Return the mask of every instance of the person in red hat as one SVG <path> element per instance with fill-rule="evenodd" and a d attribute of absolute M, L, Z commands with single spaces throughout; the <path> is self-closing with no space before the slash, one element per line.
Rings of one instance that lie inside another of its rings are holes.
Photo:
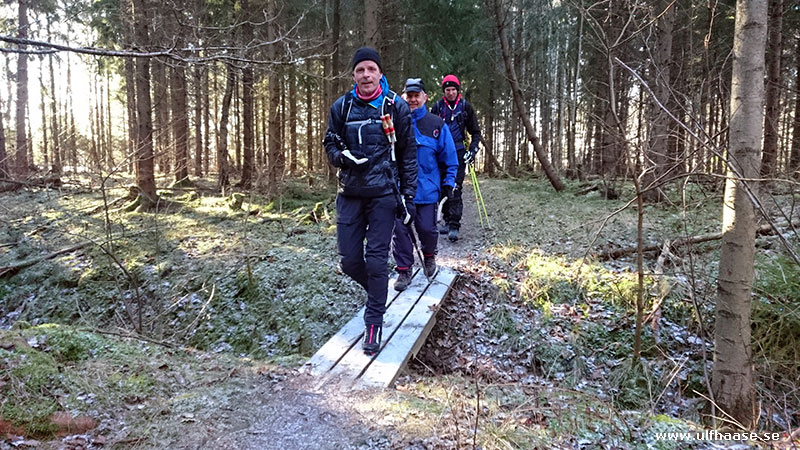
<path fill-rule="evenodd" d="M 454 75 L 450 74 L 444 77 L 442 84 L 444 95 L 431 109 L 431 113 L 437 115 L 443 119 L 450 129 L 456 148 L 459 164 L 453 198 L 448 200 L 443 207 L 443 218 L 445 223 L 438 231 L 443 234 L 448 234 L 449 241 L 456 242 L 459 238 L 460 224 L 463 210 L 462 189 L 467 164 L 473 164 L 481 138 L 481 133 L 474 109 L 471 104 L 461 97 L 461 81 Z M 465 144 L 468 132 L 470 136 L 470 143 L 468 151 Z"/>

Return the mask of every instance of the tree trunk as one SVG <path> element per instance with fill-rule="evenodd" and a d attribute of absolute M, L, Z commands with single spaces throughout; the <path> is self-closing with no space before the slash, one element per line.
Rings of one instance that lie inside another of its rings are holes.
<path fill-rule="evenodd" d="M 202 70 L 202 89 L 201 87 L 203 106 L 203 149 L 203 172 L 208 175 L 210 166 L 210 123 L 210 102 L 209 79 L 210 71 L 208 67 L 204 67 Z M 216 91 L 214 94 L 216 100 Z"/>
<path fill-rule="evenodd" d="M 795 179 L 800 179 L 800 36 L 798 36 L 796 44 L 795 59 L 796 70 L 795 87 L 795 101 L 794 116 L 792 130 L 792 139 L 788 167 L 789 176 Z"/>
<path fill-rule="evenodd" d="M 764 60 L 767 24 L 767 4 L 762 0 L 738 0 L 736 8 L 730 112 L 730 143 L 723 209 L 723 240 L 719 263 L 718 296 L 716 311 L 714 363 L 712 378 L 713 395 L 717 405 L 746 429 L 753 429 L 758 420 L 755 408 L 750 314 L 752 287 L 754 276 L 755 234 L 756 225 L 751 197 L 757 195 L 757 184 L 744 180 L 759 177 L 761 143 L 763 135 Z"/>
<path fill-rule="evenodd" d="M 16 115 L 16 151 L 15 155 L 16 169 L 16 174 L 24 176 L 29 173 L 28 159 L 29 145 L 26 129 L 26 114 L 28 98 L 28 57 L 25 53 L 20 53 L 16 56 L 18 61 L 16 82 L 17 90 Z M 19 0 L 18 5 L 18 31 L 17 36 L 21 39 L 27 39 L 29 27 L 27 15 L 27 10 L 28 0 Z M 28 46 L 20 44 L 19 48 L 24 51 Z"/>
<path fill-rule="evenodd" d="M 57 100 L 55 87 L 55 83 L 53 59 L 54 59 L 52 53 L 48 58 L 50 78 L 51 110 L 51 128 L 53 139 L 53 160 L 51 168 L 54 175 L 60 175 L 62 168 L 62 154 L 61 137 L 57 109 Z"/>
<path fill-rule="evenodd" d="M 128 144 L 126 160 L 131 161 L 136 161 L 135 156 L 137 152 L 136 141 L 138 119 L 137 121 L 135 79 L 135 61 L 131 58 L 125 58 L 124 62 L 126 105 L 128 116 L 128 137 L 127 142 Z M 134 164 L 134 170 L 138 171 Z"/>
<path fill-rule="evenodd" d="M 366 45 L 375 49 L 380 50 L 380 46 L 382 39 L 380 28 L 380 9 L 382 2 L 379 0 L 364 0 L 364 31 L 365 29 L 364 41 Z M 337 70 L 338 68 L 333 69 Z"/>
<path fill-rule="evenodd" d="M 254 75 L 252 67 L 245 67 L 243 70 L 242 80 L 243 94 L 242 102 L 243 112 L 243 159 L 240 186 L 244 188 L 251 188 L 253 176 L 254 152 L 254 104 L 253 89 Z"/>
<path fill-rule="evenodd" d="M 47 128 L 46 103 L 46 93 L 47 89 L 45 88 L 43 76 L 43 71 L 39 70 L 40 96 L 40 108 L 42 119 L 41 130 L 42 128 L 42 152 L 44 160 L 44 165 L 46 169 L 49 165 L 49 148 Z"/>
<path fill-rule="evenodd" d="M 260 115 L 261 131 L 260 136 L 261 140 L 259 146 L 258 159 L 258 165 L 263 171 L 267 166 L 267 152 L 269 136 L 268 120 L 269 112 L 268 106 L 269 100 L 269 93 L 268 92 L 262 92 L 261 99 Z"/>
<path fill-rule="evenodd" d="M 188 180 L 189 175 L 188 164 L 188 121 L 187 100 L 186 77 L 184 65 L 176 65 L 170 68 L 170 80 L 172 119 L 172 130 L 174 145 L 175 164 L 174 179 L 176 183 L 179 183 Z"/>
<path fill-rule="evenodd" d="M 509 44 L 505 32 L 501 12 L 499 0 L 489 0 L 490 5 L 493 7 L 496 30 L 501 46 L 502 55 L 504 60 L 509 83 L 512 90 L 514 102 L 518 111 L 525 111 L 524 107 L 522 93 L 517 79 L 513 62 L 510 57 Z M 564 185 L 550 163 L 539 142 L 529 118 L 526 114 L 519 114 L 523 122 L 528 139 L 533 144 L 535 152 L 544 172 L 554 189 L 558 192 L 564 189 Z"/>
<path fill-rule="evenodd" d="M 106 83 L 106 111 L 106 145 L 107 149 L 106 158 L 106 164 L 110 171 L 116 171 L 116 164 L 113 155 L 112 123 L 111 108 L 111 92 L 110 85 L 111 75 L 108 69 L 105 79 Z"/>
<path fill-rule="evenodd" d="M 194 80 L 194 120 L 195 148 L 194 169 L 196 177 L 203 177 L 203 143 L 202 120 L 203 105 L 202 78 L 203 66 L 196 66 L 193 68 Z"/>
<path fill-rule="evenodd" d="M 764 147 L 762 156 L 761 177 L 774 177 L 777 166 L 778 142 L 778 128 L 780 112 L 781 65 L 782 43 L 782 30 L 783 0 L 769 0 L 769 20 L 768 29 L 769 33 L 766 58 L 767 81 L 766 88 L 764 132 Z"/>
<path fill-rule="evenodd" d="M 487 175 L 492 176 L 495 172 L 495 164 L 493 164 L 494 156 L 494 145 L 495 141 L 494 137 L 495 133 L 495 97 L 494 93 L 495 85 L 493 78 L 489 84 L 488 98 L 489 102 L 488 108 L 484 115 L 485 125 L 485 135 L 482 140 L 486 156 L 483 170 Z"/>
<path fill-rule="evenodd" d="M 234 161 L 236 172 L 240 171 L 242 166 L 242 155 L 241 124 L 242 120 L 241 111 L 241 97 L 239 94 L 239 85 L 238 80 L 234 83 L 233 100 L 233 119 L 234 133 L 233 137 L 234 143 Z"/>
<path fill-rule="evenodd" d="M 276 192 L 278 184 L 283 176 L 283 165 L 281 161 L 281 152 L 280 131 L 281 125 L 279 116 L 280 102 L 280 78 L 276 67 L 272 67 L 268 76 L 268 86 L 270 98 L 269 103 L 269 158 L 268 179 L 269 187 L 272 192 Z M 273 42 L 277 36 L 276 24 L 271 22 L 267 27 L 267 39 Z M 269 46 L 268 52 L 270 59 L 274 61 L 278 59 L 278 49 L 276 43 Z M 271 2 L 268 9 L 271 14 L 275 15 L 275 6 Z"/>
<path fill-rule="evenodd" d="M 509 124 L 506 129 L 507 137 L 505 140 L 504 159 L 504 168 L 512 177 L 516 177 L 517 173 L 517 147 L 518 143 L 517 138 L 519 121 L 518 117 L 520 117 L 517 108 L 516 102 L 512 102 L 509 106 L 510 117 Z"/>
<path fill-rule="evenodd" d="M 69 126 L 70 130 L 68 136 L 68 149 L 73 168 L 73 172 L 77 172 L 78 168 L 77 141 L 76 143 L 77 134 L 77 130 L 75 122 L 72 93 L 72 83 L 71 72 L 70 53 L 67 53 L 67 94 L 68 106 L 66 101 L 65 103 L 65 108 L 67 108 L 67 112 L 64 116 L 69 115 Z"/>
<path fill-rule="evenodd" d="M 671 70 L 670 66 L 672 59 L 673 32 L 675 12 L 674 3 L 669 0 L 660 0 L 651 7 L 655 39 L 652 62 L 649 72 L 651 74 L 649 83 L 655 94 L 649 105 L 649 129 L 647 133 L 649 141 L 645 155 L 645 162 L 644 167 L 646 171 L 643 178 L 644 200 L 650 202 L 658 202 L 664 199 L 663 192 L 659 186 L 666 171 L 669 158 L 670 117 L 661 108 L 668 105 L 671 91 Z"/>
<path fill-rule="evenodd" d="M 108 151 L 106 143 L 105 129 L 104 110 L 103 106 L 104 92 L 102 81 L 103 75 L 100 71 L 101 81 L 99 81 L 95 77 L 97 98 L 96 103 L 96 118 L 98 147 L 98 153 L 100 160 L 99 167 L 103 168 L 103 165 Z"/>
<path fill-rule="evenodd" d="M 98 95 L 96 94 L 97 82 L 96 76 L 94 76 L 91 81 L 89 87 L 89 96 L 88 100 L 90 101 L 89 110 L 90 142 L 89 150 L 90 162 L 90 166 L 93 171 L 100 171 L 100 151 L 98 145 L 97 118 L 96 109 L 97 111 L 97 101 Z M 92 99 L 94 99 L 94 103 L 90 103 Z"/>
<path fill-rule="evenodd" d="M 306 153 L 307 163 L 307 173 L 310 185 L 313 185 L 313 177 L 311 176 L 314 169 L 314 137 L 313 108 L 312 96 L 313 94 L 313 83 L 310 76 L 305 77 L 306 85 L 306 143 L 307 149 Z M 307 62 L 306 69 L 309 74 L 312 73 L 313 66 L 310 58 Z"/>
<path fill-rule="evenodd" d="M 230 106 L 235 86 L 235 70 L 233 66 L 227 64 L 226 79 L 226 85 L 222 103 L 222 109 L 220 115 L 218 138 L 217 153 L 218 185 L 221 190 L 229 184 L 228 153 L 228 126 Z"/>
<path fill-rule="evenodd" d="M 137 184 L 147 201 L 155 201 L 157 197 L 154 173 L 153 154 L 153 129 L 151 112 L 152 108 L 150 93 L 150 60 L 146 58 L 137 58 L 136 64 L 137 120 L 137 155 L 136 159 L 137 167 Z M 148 14 L 145 4 L 146 0 L 133 0 L 135 22 L 134 26 L 136 44 L 141 48 L 145 48 L 149 45 L 148 26 Z"/>
<path fill-rule="evenodd" d="M 568 170 L 567 173 L 574 177 L 579 177 L 579 167 L 576 147 L 577 129 L 577 114 L 579 94 L 578 91 L 578 81 L 580 78 L 580 64 L 582 52 L 584 19 L 582 13 L 578 18 L 577 48 L 575 54 L 574 67 L 571 79 L 570 99 L 568 109 L 569 121 L 567 125 L 567 166 Z"/>
<path fill-rule="evenodd" d="M 171 145 L 170 132 L 169 128 L 170 120 L 168 84 L 166 70 L 166 65 L 161 61 L 157 59 L 153 59 L 152 67 L 152 78 L 153 98 L 155 113 L 155 122 L 154 126 L 155 140 L 155 159 L 157 163 L 159 172 L 165 174 L 170 173 Z"/>
<path fill-rule="evenodd" d="M 295 175 L 297 171 L 297 112 L 296 89 L 297 81 L 296 72 L 293 65 L 289 71 L 288 77 L 289 89 L 289 114 L 289 172 L 291 175 Z"/>
<path fill-rule="evenodd" d="M 8 155 L 6 145 L 5 127 L 4 122 L 3 114 L 0 114 L 0 177 L 6 178 L 10 178 L 10 174 L 8 162 Z M 0 108 L 2 108 L 2 101 L 0 98 Z"/>

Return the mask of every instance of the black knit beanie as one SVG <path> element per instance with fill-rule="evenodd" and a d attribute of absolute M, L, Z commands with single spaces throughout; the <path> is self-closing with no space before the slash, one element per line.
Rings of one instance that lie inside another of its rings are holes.
<path fill-rule="evenodd" d="M 363 61 L 368 60 L 375 62 L 378 66 L 382 73 L 381 61 L 380 57 L 378 53 L 375 49 L 368 47 L 360 47 L 354 54 L 352 60 L 352 69 L 355 69 L 356 65 Z"/>

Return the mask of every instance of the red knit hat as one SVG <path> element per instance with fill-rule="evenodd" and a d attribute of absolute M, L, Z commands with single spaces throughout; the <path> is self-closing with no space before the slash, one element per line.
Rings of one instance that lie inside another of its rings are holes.
<path fill-rule="evenodd" d="M 460 83 L 458 79 L 455 75 L 450 74 L 446 76 L 445 76 L 442 82 L 442 88 L 443 90 L 448 87 L 454 87 L 458 90 L 460 91 Z"/>

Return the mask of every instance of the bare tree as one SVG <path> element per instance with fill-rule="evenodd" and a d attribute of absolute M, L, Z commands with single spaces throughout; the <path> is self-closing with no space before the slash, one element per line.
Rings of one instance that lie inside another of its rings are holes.
<path fill-rule="evenodd" d="M 800 179 L 800 37 L 799 35 L 795 44 L 796 48 L 795 56 L 796 60 L 795 93 L 795 100 L 792 133 L 792 139 L 788 167 L 788 171 L 791 177 L 796 179 Z"/>
<path fill-rule="evenodd" d="M 195 176 L 202 177 L 203 173 L 202 165 L 203 159 L 203 134 L 202 127 L 203 95 L 202 91 L 203 67 L 199 66 L 195 66 L 193 70 L 194 80 L 194 116 L 195 150 L 194 166 Z"/>
<path fill-rule="evenodd" d="M 243 94 L 242 99 L 243 114 L 242 118 L 243 132 L 243 158 L 241 174 L 240 186 L 247 188 L 251 187 L 253 179 L 254 159 L 255 150 L 254 145 L 254 98 L 253 94 L 254 72 L 252 67 L 244 67 L 242 75 Z"/>
<path fill-rule="evenodd" d="M 645 187 L 651 186 L 663 177 L 670 159 L 669 138 L 671 121 L 669 116 L 661 109 L 660 105 L 668 105 L 671 89 L 671 71 L 673 31 L 675 14 L 675 3 L 670 0 L 658 0 L 650 8 L 655 38 L 655 47 L 651 49 L 650 84 L 655 94 L 649 105 L 649 144 L 645 151 L 646 171 L 642 180 Z M 662 200 L 664 196 L 661 189 L 648 189 L 643 193 L 645 200 L 653 202 Z"/>
<path fill-rule="evenodd" d="M 380 7 L 382 3 L 380 0 L 364 0 L 364 42 L 369 46 L 380 50 L 380 46 L 382 43 L 382 39 L 380 25 Z"/>
<path fill-rule="evenodd" d="M 151 111 L 150 82 L 150 60 L 146 58 L 138 58 L 135 65 L 137 102 L 137 131 L 136 142 L 137 184 L 141 192 L 140 201 L 153 202 L 157 199 L 154 173 L 153 154 L 153 131 Z M 134 9 L 134 30 L 136 43 L 141 46 L 147 46 L 149 42 L 148 23 L 148 13 L 145 0 L 132 0 Z M 150 207 L 145 202 L 144 207 Z"/>
<path fill-rule="evenodd" d="M 221 190 L 229 184 L 228 147 L 228 126 L 230 107 L 235 82 L 234 67 L 231 65 L 226 65 L 226 82 L 225 91 L 223 96 L 222 107 L 219 124 L 217 152 L 218 185 Z"/>
<path fill-rule="evenodd" d="M 279 116 L 281 87 L 280 84 L 280 79 L 277 68 L 273 67 L 270 71 L 268 77 L 268 86 L 270 98 L 269 103 L 269 149 L 268 153 L 269 157 L 268 180 L 270 185 L 270 189 L 275 189 L 282 178 L 284 171 L 284 167 L 280 136 L 280 129 L 282 125 Z M 274 41 L 277 36 L 276 24 L 272 21 L 267 26 L 267 33 L 269 41 Z M 277 59 L 278 51 L 277 44 L 269 45 L 269 53 L 271 59 Z M 273 3 L 269 3 L 270 15 L 274 17 L 275 12 Z"/>
<path fill-rule="evenodd" d="M 766 58 L 767 81 L 766 90 L 764 127 L 764 146 L 761 167 L 761 175 L 765 177 L 773 176 L 776 170 L 778 149 L 778 130 L 780 106 L 782 35 L 783 0 L 769 0 L 769 8 L 768 39 Z"/>
<path fill-rule="evenodd" d="M 186 78 L 185 69 L 182 64 L 177 64 L 170 68 L 170 80 L 172 120 L 171 125 L 173 137 L 175 161 L 174 179 L 177 184 L 185 181 L 189 178 L 188 159 L 188 119 Z"/>
<path fill-rule="evenodd" d="M 758 177 L 763 133 L 763 113 L 765 64 L 764 57 L 767 29 L 767 6 L 764 0 L 738 0 L 736 7 L 730 113 L 730 145 L 727 161 L 728 166 L 723 207 L 723 240 L 719 263 L 718 298 L 716 310 L 714 364 L 712 376 L 712 389 L 717 406 L 741 427 L 752 428 L 758 420 L 755 402 L 750 319 L 752 287 L 754 277 L 755 231 L 756 227 L 753 202 L 757 187 L 748 180 Z"/>
<path fill-rule="evenodd" d="M 29 171 L 28 158 L 29 144 L 26 129 L 26 124 L 28 96 L 28 55 L 21 51 L 17 56 L 18 60 L 17 73 L 16 134 L 16 149 L 15 154 L 16 172 L 20 175 L 27 175 Z M 18 5 L 18 36 L 21 40 L 27 38 L 29 25 L 27 15 L 27 8 L 28 0 L 19 0 Z M 20 49 L 24 50 L 26 46 L 22 45 Z"/>
<path fill-rule="evenodd" d="M 170 111 L 168 83 L 167 78 L 166 65 L 163 61 L 156 58 L 152 60 L 151 68 L 152 82 L 152 94 L 155 117 L 154 131 L 155 143 L 155 162 L 157 163 L 159 172 L 165 174 L 170 172 L 170 150 L 171 144 L 169 124 L 170 122 Z"/>
<path fill-rule="evenodd" d="M 488 0 L 488 3 L 494 14 L 495 23 L 497 35 L 500 42 L 502 54 L 506 69 L 507 77 L 512 90 L 514 103 L 521 119 L 522 119 L 528 139 L 533 144 L 534 150 L 544 172 L 554 189 L 559 192 L 564 189 L 564 185 L 560 178 L 553 168 L 536 135 L 529 117 L 522 111 L 528 111 L 523 102 L 523 97 L 517 78 L 513 61 L 511 58 L 508 40 L 506 36 L 503 12 L 500 4 L 501 0 Z"/>
<path fill-rule="evenodd" d="M 3 121 L 3 116 L 4 115 L 0 114 L 0 177 L 7 178 L 10 176 L 8 162 L 8 156 L 6 146 L 6 142 L 5 129 Z M 2 102 L 0 98 L 0 109 L 2 106 Z"/>
<path fill-rule="evenodd" d="M 289 145 L 289 174 L 294 175 L 297 173 L 297 101 L 290 101 L 289 104 Z M 289 93 L 289 99 L 296 99 L 297 81 L 296 72 L 293 65 L 288 73 Z"/>
<path fill-rule="evenodd" d="M 306 96 L 306 148 L 307 170 L 309 184 L 313 185 L 313 178 L 311 174 L 314 170 L 314 139 L 313 106 L 312 102 L 313 98 L 313 90 L 314 86 L 310 76 L 305 78 Z M 308 73 L 312 73 L 312 61 L 307 59 L 306 68 Z"/>
<path fill-rule="evenodd" d="M 57 106 L 57 101 L 55 81 L 54 71 L 53 54 L 48 55 L 50 95 L 51 99 L 50 105 L 51 125 L 53 144 L 53 157 L 51 169 L 56 176 L 60 175 L 62 168 L 62 141 L 58 117 Z M 47 30 L 49 36 L 50 34 L 50 24 L 48 21 Z"/>

